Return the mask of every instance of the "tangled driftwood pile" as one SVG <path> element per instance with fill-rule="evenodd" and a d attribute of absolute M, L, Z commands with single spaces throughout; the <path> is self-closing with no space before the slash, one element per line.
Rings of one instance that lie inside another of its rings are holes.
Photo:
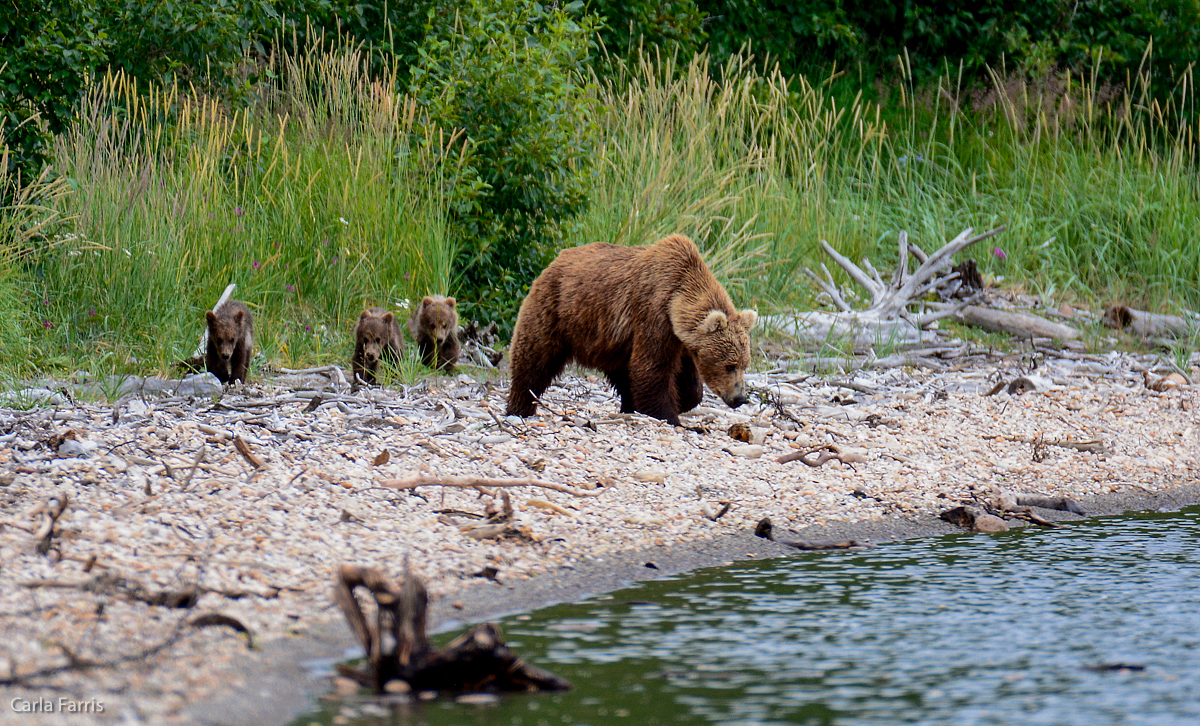
<path fill-rule="evenodd" d="M 907 365 L 947 344 L 946 336 L 934 328 L 939 320 L 950 319 L 1024 340 L 1061 343 L 1080 340 L 1082 332 L 1067 321 L 1057 322 L 1030 310 L 1017 310 L 1001 301 L 995 291 L 986 288 L 972 258 L 955 265 L 953 257 L 981 241 L 1005 231 L 1003 226 L 976 236 L 969 228 L 931 255 L 909 242 L 907 232 L 898 233 L 899 262 L 886 283 L 869 259 L 863 259 L 861 267 L 822 241 L 822 248 L 870 298 L 866 308 L 856 311 L 847 299 L 851 296 L 836 284 L 830 271 L 822 264 L 823 279 L 806 267 L 805 274 L 821 289 L 823 297 L 838 310 L 834 312 L 815 311 L 763 318 L 768 325 L 793 338 L 803 346 L 839 349 L 873 357 L 880 348 L 907 352 L 883 360 L 884 365 Z M 1124 331 L 1162 347 L 1172 347 L 1179 338 L 1198 338 L 1200 316 L 1193 313 L 1182 316 L 1154 314 L 1118 304 L 1110 306 L 1099 319 L 1108 327 Z M 1091 316 L 1071 310 L 1071 317 L 1086 320 Z M 910 271 L 910 258 L 918 261 L 916 271 Z M 935 292 L 940 302 L 925 300 Z"/>

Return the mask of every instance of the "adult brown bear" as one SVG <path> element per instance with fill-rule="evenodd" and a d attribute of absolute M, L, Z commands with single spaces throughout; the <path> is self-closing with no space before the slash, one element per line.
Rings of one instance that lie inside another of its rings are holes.
<path fill-rule="evenodd" d="M 511 388 L 507 408 L 508 415 L 530 416 L 536 412 L 536 400 L 571 360 L 602 371 L 620 394 L 622 413 L 639 412 L 679 425 L 679 413 L 694 408 L 702 399 L 702 381 L 734 409 L 747 401 L 744 374 L 750 362 L 749 331 L 758 319 L 755 310 L 737 311 L 689 238 L 675 234 L 647 247 L 629 248 L 600 242 L 564 250 L 536 279 L 521 306 L 510 349 Z"/>

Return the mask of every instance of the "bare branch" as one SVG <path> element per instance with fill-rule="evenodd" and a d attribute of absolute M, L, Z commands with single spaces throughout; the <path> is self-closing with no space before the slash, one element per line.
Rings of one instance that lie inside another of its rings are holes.
<path fill-rule="evenodd" d="M 533 479 L 497 479 L 478 477 L 435 477 L 419 475 L 405 479 L 380 480 L 379 485 L 387 488 L 403 490 L 426 486 L 439 486 L 461 488 L 470 488 L 485 487 L 504 488 L 526 486 L 540 487 L 569 494 L 578 497 L 598 497 L 601 491 L 589 492 L 580 490 L 556 483 Z"/>

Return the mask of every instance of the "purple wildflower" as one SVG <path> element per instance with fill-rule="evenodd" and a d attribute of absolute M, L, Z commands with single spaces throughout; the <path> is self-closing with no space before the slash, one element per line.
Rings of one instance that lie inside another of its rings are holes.
<path fill-rule="evenodd" d="M 95 308 L 90 308 L 88 313 L 88 317 L 94 317 L 96 316 L 96 312 Z"/>
<path fill-rule="evenodd" d="M 311 332 L 311 327 L 306 325 L 305 327 L 305 331 L 307 332 Z"/>
<path fill-rule="evenodd" d="M 48 320 L 44 321 L 43 325 L 45 329 L 51 329 L 55 326 L 54 325 L 51 321 Z"/>
<path fill-rule="evenodd" d="M 410 280 L 410 275 L 407 271 L 405 274 L 404 272 L 404 278 L 406 281 Z"/>
<path fill-rule="evenodd" d="M 335 256 L 332 260 L 333 265 L 334 264 L 337 264 L 340 258 Z"/>
<path fill-rule="evenodd" d="M 294 292 L 294 286 L 290 284 L 286 284 L 285 286 L 288 292 Z"/>
<path fill-rule="evenodd" d="M 243 208 L 239 206 L 236 206 L 234 211 L 237 216 L 243 216 L 245 212 Z"/>
<path fill-rule="evenodd" d="M 257 260 L 252 263 L 253 268 L 257 270 L 260 266 L 260 264 Z"/>
<path fill-rule="evenodd" d="M 1006 260 L 1007 256 L 1005 252 L 1000 248 L 997 247 L 992 249 L 992 254 L 996 257 L 1001 260 Z"/>

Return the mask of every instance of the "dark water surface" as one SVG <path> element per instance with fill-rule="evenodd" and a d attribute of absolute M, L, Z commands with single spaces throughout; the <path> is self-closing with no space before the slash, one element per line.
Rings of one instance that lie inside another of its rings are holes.
<path fill-rule="evenodd" d="M 491 705 L 466 705 L 447 698 L 390 710 L 359 698 L 299 718 L 295 724 L 467 724 L 547 726 L 562 724 L 895 724 L 1200 725 L 1200 507 L 1181 511 L 1098 518 L 1055 530 L 1030 529 L 998 535 L 956 535 L 888 544 L 867 551 L 808 555 L 709 569 L 645 584 L 575 604 L 555 606 L 501 622 L 510 643 L 521 656 L 574 682 L 575 690 L 562 694 L 504 696 Z"/>

